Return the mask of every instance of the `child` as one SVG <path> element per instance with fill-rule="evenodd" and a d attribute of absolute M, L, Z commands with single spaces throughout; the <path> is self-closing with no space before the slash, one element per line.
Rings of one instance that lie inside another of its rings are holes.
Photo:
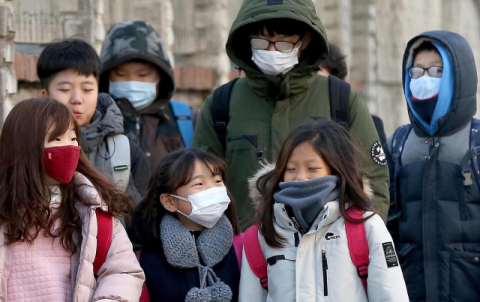
<path fill-rule="evenodd" d="M 53 99 L 29 99 L 16 105 L 6 119 L 0 138 L 0 222 L 0 267 L 1 281 L 0 300 L 5 302 L 24 301 L 50 302 L 71 301 L 138 301 L 144 278 L 144 274 L 133 253 L 132 246 L 122 225 L 110 215 L 125 216 L 131 208 L 127 196 L 116 188 L 89 163 L 84 153 L 78 146 L 79 130 L 69 109 Z M 111 238 L 109 246 L 97 240 L 97 236 Z M 100 221 L 107 221 L 111 225 L 105 224 L 100 228 Z M 103 261 L 97 261 L 96 257 L 104 257 Z M 106 249 L 101 252 L 98 246 L 102 246 Z"/>
<path fill-rule="evenodd" d="M 145 271 L 147 279 L 146 283 L 151 300 L 156 302 L 165 301 L 171 302 L 180 301 L 237 301 L 240 272 L 238 261 L 241 257 L 241 248 L 236 250 L 236 243 L 240 229 L 236 217 L 233 203 L 223 182 L 226 174 L 226 165 L 223 161 L 197 149 L 186 149 L 171 153 L 164 158 L 152 180 L 146 200 L 142 202 L 134 215 L 133 227 L 130 235 L 134 242 L 143 245 L 139 261 Z"/>
<path fill-rule="evenodd" d="M 66 105 L 74 115 L 76 121 L 81 128 L 82 135 L 80 144 L 91 163 L 109 179 L 132 197 L 137 204 L 146 193 L 150 176 L 150 170 L 143 152 L 134 142 L 128 140 L 123 133 L 123 118 L 119 109 L 111 97 L 107 94 L 98 94 L 98 81 L 101 70 L 101 61 L 92 46 L 81 40 L 73 39 L 52 43 L 42 51 L 37 66 L 37 72 L 43 89 L 42 93 Z"/>
<path fill-rule="evenodd" d="M 124 127 L 126 135 L 140 145 L 145 152 L 150 166 L 155 170 L 164 156 L 173 151 L 190 147 L 192 143 L 193 129 L 198 111 L 184 103 L 171 100 L 175 87 L 174 71 L 160 36 L 151 25 L 142 21 L 129 21 L 113 25 L 105 39 L 100 56 L 103 68 L 100 80 L 100 91 L 110 94 L 116 101 L 124 117 Z"/>
<path fill-rule="evenodd" d="M 467 40 L 457 33 L 439 30 L 422 33 L 412 38 L 406 46 L 403 59 L 404 92 L 410 120 L 409 124 L 399 127 L 387 142 L 395 161 L 391 168 L 391 208 L 388 227 L 395 242 L 411 301 L 480 301 L 480 193 L 479 172 L 480 121 L 474 118 L 477 108 L 477 89 L 478 81 L 474 53 Z"/>
<path fill-rule="evenodd" d="M 239 301 L 371 301 L 408 301 L 406 288 L 391 238 L 380 216 L 369 211 L 371 204 L 359 167 L 358 151 L 350 135 L 344 128 L 333 122 L 303 125 L 292 132 L 281 149 L 276 166 L 271 171 L 261 171 L 252 182 L 251 197 L 258 201 L 260 211 L 259 232 L 255 232 L 253 237 L 260 245 L 268 281 L 268 291 L 264 288 L 255 273 L 256 267 L 252 265 L 253 258 L 248 256 L 253 243 L 246 232 L 242 266 Z M 353 246 L 353 241 L 364 245 L 368 268 L 367 292 L 359 275 L 367 277 L 365 265 L 357 270 L 351 257 L 361 246 Z M 352 239 L 346 229 L 346 223 L 353 223 L 353 228 L 364 232 L 363 242 L 360 235 Z"/>

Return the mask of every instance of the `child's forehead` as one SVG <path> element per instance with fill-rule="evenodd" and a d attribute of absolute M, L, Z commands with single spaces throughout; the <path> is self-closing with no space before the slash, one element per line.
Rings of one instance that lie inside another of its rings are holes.
<path fill-rule="evenodd" d="M 56 73 L 52 80 L 52 84 L 54 82 L 58 84 L 63 83 L 74 83 L 78 82 L 85 83 L 89 83 L 98 84 L 97 78 L 92 74 L 88 75 L 82 74 L 78 71 L 73 69 L 66 69 Z"/>
<path fill-rule="evenodd" d="M 416 55 L 414 59 L 414 64 L 419 63 L 435 63 L 442 64 L 442 58 L 440 54 L 437 51 L 433 50 L 420 50 Z"/>

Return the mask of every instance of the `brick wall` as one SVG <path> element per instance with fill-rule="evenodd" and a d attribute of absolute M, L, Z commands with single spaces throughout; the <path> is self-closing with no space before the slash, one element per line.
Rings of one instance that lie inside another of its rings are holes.
<path fill-rule="evenodd" d="M 15 56 L 14 46 L 15 28 L 13 8 L 13 2 L 10 0 L 0 0 L 0 130 L 6 117 L 6 114 L 14 104 L 14 95 L 17 91 L 17 84 L 13 64 Z"/>

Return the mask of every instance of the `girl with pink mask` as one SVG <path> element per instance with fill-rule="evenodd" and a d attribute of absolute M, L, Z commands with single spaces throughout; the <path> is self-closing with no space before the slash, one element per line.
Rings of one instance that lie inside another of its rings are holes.
<path fill-rule="evenodd" d="M 38 302 L 83 301 L 139 301 L 144 274 L 134 255 L 131 244 L 123 227 L 115 216 L 127 217 L 131 209 L 129 198 L 118 190 L 90 164 L 79 146 L 79 129 L 70 111 L 62 104 L 52 99 L 29 99 L 15 106 L 5 121 L 0 138 L 0 240 L 0 300 L 5 302 L 24 301 Z M 97 260 L 102 254 L 104 259 Z"/>

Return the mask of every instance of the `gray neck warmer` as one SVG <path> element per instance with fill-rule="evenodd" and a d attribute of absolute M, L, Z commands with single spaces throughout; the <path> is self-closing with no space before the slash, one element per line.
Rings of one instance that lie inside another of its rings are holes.
<path fill-rule="evenodd" d="M 274 202 L 282 203 L 291 208 L 296 219 L 305 232 L 309 231 L 313 223 L 328 201 L 329 202 L 335 200 L 339 197 L 339 190 L 338 188 L 339 176 L 335 175 L 329 175 L 324 177 L 303 181 L 299 181 L 281 182 L 279 185 L 281 189 L 274 194 Z"/>
<path fill-rule="evenodd" d="M 198 268 L 200 279 L 200 288 L 192 288 L 187 294 L 185 302 L 228 302 L 232 300 L 233 296 L 230 287 L 220 280 L 213 271 L 212 267 L 222 261 L 231 249 L 233 240 L 233 229 L 231 224 L 225 214 L 212 229 L 204 229 L 197 239 L 185 228 L 179 220 L 170 215 L 165 215 L 162 219 L 160 226 L 160 231 L 163 248 L 168 263 L 175 267 L 184 269 L 189 268 Z"/>

